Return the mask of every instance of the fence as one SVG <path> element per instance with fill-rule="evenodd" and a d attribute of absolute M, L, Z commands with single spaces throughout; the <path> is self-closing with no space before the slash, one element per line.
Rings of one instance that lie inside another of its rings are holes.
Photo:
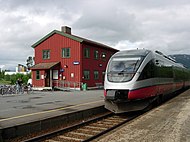
<path fill-rule="evenodd" d="M 55 89 L 66 90 L 81 90 L 82 86 L 82 83 L 80 82 L 64 81 L 65 80 L 54 80 L 53 82 L 53 86 Z"/>

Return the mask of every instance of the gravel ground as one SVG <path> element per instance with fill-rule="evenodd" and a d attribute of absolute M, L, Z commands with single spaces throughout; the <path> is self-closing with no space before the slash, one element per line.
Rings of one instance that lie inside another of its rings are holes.
<path fill-rule="evenodd" d="M 118 129 L 114 132 L 96 141 L 101 142 L 134 142 L 189 142 L 190 140 L 190 90 L 188 90 L 178 96 L 167 102 L 161 106 L 152 110 L 128 123 L 125 126 Z"/>

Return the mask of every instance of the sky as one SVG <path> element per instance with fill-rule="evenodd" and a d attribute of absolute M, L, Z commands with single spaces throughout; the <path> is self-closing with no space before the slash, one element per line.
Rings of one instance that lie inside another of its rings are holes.
<path fill-rule="evenodd" d="M 19 64 L 26 64 L 27 56 L 34 56 L 34 49 L 30 46 L 53 30 L 61 30 L 61 26 L 68 26 L 72 28 L 72 34 L 105 44 L 112 47 L 120 50 L 124 50 L 142 48 L 153 50 L 158 50 L 167 55 L 174 54 L 190 54 L 190 0 L 158 0 L 160 1 L 152 0 L 0 0 L 0 67 L 3 67 L 7 69 L 13 69 Z"/>

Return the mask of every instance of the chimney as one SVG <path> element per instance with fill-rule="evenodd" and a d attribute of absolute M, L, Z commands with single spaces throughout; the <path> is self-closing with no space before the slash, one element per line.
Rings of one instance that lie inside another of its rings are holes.
<path fill-rule="evenodd" d="M 61 29 L 62 32 L 69 34 L 71 34 L 71 28 L 66 26 L 62 26 Z"/>

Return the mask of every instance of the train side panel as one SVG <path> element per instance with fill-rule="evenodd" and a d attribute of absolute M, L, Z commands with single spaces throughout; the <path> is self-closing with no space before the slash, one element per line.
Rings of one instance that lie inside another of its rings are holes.
<path fill-rule="evenodd" d="M 141 50 L 137 50 L 127 53 L 126 51 L 119 53 L 115 56 L 109 61 L 108 66 L 106 70 L 105 81 L 104 88 L 105 86 L 105 108 L 106 108 L 116 113 L 122 113 L 128 111 L 132 111 L 142 109 L 144 108 L 158 96 L 162 95 L 166 95 L 172 93 L 176 91 L 190 86 L 190 75 L 189 71 L 181 65 L 176 63 L 169 58 L 161 54 L 157 54 L 151 51 Z M 124 67 L 122 70 L 118 67 L 116 71 L 112 69 L 116 66 L 122 62 L 127 62 L 129 63 L 124 65 L 130 65 L 137 64 L 142 59 L 143 59 L 137 70 L 134 70 L 132 78 L 127 80 L 128 74 Z M 141 55 L 144 55 L 144 57 L 140 58 Z M 128 53 L 133 53 L 133 57 L 131 54 Z M 136 58 L 136 62 L 131 60 L 135 60 Z"/>

